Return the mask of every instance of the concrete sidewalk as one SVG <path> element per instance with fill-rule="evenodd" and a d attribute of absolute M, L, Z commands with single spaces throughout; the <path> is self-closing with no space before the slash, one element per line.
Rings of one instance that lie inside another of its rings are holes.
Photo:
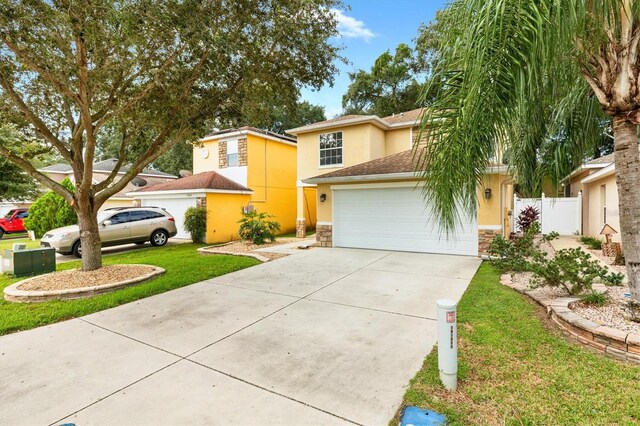
<path fill-rule="evenodd" d="M 459 300 L 481 260 L 468 257 L 344 249 L 314 249 L 88 316 L 0 338 L 0 385 L 3 397 L 0 424 L 246 424 L 387 424 L 400 404 L 407 385 L 436 341 L 436 299 L 443 297 Z"/>

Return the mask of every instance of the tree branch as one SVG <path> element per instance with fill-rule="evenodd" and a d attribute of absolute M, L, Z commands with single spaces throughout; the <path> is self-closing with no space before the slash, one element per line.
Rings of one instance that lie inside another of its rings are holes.
<path fill-rule="evenodd" d="M 4 75 L 0 74 L 0 85 L 17 105 L 20 110 L 31 122 L 35 127 L 38 132 L 42 134 L 44 138 L 52 144 L 69 163 L 73 163 L 73 155 L 71 151 L 69 151 L 64 142 L 58 139 L 40 119 L 35 114 L 26 104 L 20 96 L 14 89 L 11 83 L 6 78 Z"/>
<path fill-rule="evenodd" d="M 78 96 L 70 90 L 68 85 L 66 85 L 50 72 L 40 66 L 32 60 L 21 50 L 17 46 L 11 42 L 7 36 L 3 36 L 2 40 L 7 47 L 11 50 L 22 63 L 40 75 L 52 84 L 70 99 L 77 102 Z"/>
<path fill-rule="evenodd" d="M 39 171 L 27 160 L 13 153 L 2 145 L 0 145 L 0 153 L 11 161 L 17 164 L 30 174 L 29 175 L 45 186 L 49 188 L 62 196 L 70 203 L 74 202 L 74 194 L 66 188 Z"/>

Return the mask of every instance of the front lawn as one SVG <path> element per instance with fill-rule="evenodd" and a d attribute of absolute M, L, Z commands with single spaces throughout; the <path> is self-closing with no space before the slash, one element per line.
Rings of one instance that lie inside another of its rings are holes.
<path fill-rule="evenodd" d="M 91 298 L 68 301 L 55 301 L 32 304 L 12 303 L 6 302 L 3 297 L 0 301 L 0 335 L 48 324 L 92 313 L 201 281 L 255 265 L 261 262 L 251 258 L 219 255 L 201 255 L 195 250 L 203 245 L 179 244 L 162 247 L 151 247 L 120 254 L 102 257 L 104 264 L 149 264 L 164 268 L 166 273 L 148 282 Z M 0 291 L 21 279 L 7 275 L 0 275 Z M 59 271 L 80 267 L 79 260 L 56 265 Z"/>
<path fill-rule="evenodd" d="M 565 341 L 554 327 L 548 323 L 542 309 L 520 294 L 499 284 L 499 272 L 485 261 L 473 279 L 459 306 L 459 387 L 457 392 L 445 392 L 438 378 L 437 348 L 426 359 L 422 369 L 411 382 L 403 403 L 432 409 L 446 414 L 450 424 L 637 424 L 640 420 L 640 367 L 622 363 L 590 352 L 579 346 Z M 397 425 L 397 418 L 390 423 Z"/>
<path fill-rule="evenodd" d="M 5 250 L 5 249 L 9 250 L 13 248 L 13 245 L 17 243 L 26 244 L 27 248 L 37 248 L 41 245 L 39 240 L 33 241 L 25 237 L 21 238 L 14 238 L 8 237 L 5 233 L 5 235 L 0 241 L 0 250 Z"/>

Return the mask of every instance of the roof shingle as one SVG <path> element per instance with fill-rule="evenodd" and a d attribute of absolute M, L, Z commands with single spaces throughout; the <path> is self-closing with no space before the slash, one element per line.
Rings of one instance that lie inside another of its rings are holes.
<path fill-rule="evenodd" d="M 193 190 L 204 189 L 208 189 L 232 191 L 251 191 L 250 189 L 213 171 L 209 171 L 185 177 L 175 180 L 143 188 L 135 192 L 168 191 Z"/>
<path fill-rule="evenodd" d="M 415 158 L 412 150 L 405 151 L 363 163 L 348 167 L 311 178 L 311 179 L 326 178 L 334 178 L 354 176 L 375 175 L 379 175 L 399 173 L 410 173 L 415 172 L 417 159 Z"/>

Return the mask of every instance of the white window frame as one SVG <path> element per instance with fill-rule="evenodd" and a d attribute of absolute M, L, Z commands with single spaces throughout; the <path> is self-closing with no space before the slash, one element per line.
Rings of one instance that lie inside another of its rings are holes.
<path fill-rule="evenodd" d="M 319 135 L 319 168 L 329 168 L 342 167 L 344 162 L 343 139 L 343 131 L 336 131 L 334 132 L 324 133 Z M 330 151 L 336 149 L 340 149 L 340 156 L 342 160 L 340 163 L 322 164 L 322 152 Z M 332 135 L 332 134 L 336 135 L 335 139 L 340 141 L 340 146 L 338 147 L 322 148 L 322 140 L 323 136 Z M 339 133 L 339 138 L 337 137 Z"/>
<path fill-rule="evenodd" d="M 238 140 L 230 140 L 228 141 L 227 142 L 227 151 L 226 153 L 227 167 L 238 167 L 239 165 L 238 152 Z M 235 156 L 235 160 L 234 164 L 232 164 L 231 159 L 234 154 Z"/>

